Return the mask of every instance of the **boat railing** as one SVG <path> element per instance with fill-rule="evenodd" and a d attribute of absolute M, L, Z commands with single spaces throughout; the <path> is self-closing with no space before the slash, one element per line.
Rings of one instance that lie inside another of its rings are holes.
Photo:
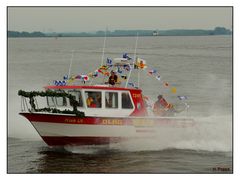
<path fill-rule="evenodd" d="M 43 92 L 45 91 L 38 92 L 40 91 L 34 91 L 28 92 L 21 90 L 19 90 L 18 93 L 19 96 L 21 96 L 21 111 L 23 112 L 27 112 L 27 111 L 31 113 L 38 112 L 58 113 L 67 114 L 75 114 L 76 116 L 83 117 L 85 116 L 84 112 L 82 112 L 77 109 L 77 105 L 78 103 L 72 95 L 65 92 L 59 92 L 49 91 Z M 39 108 L 38 100 L 37 102 L 36 96 L 45 97 L 61 97 L 68 98 L 72 105 L 73 110 L 65 109 L 58 109 L 57 106 L 51 107 L 47 106 L 49 107 Z M 28 103 L 27 99 L 28 97 L 29 101 Z"/>
<path fill-rule="evenodd" d="M 21 96 L 21 112 L 26 112 L 27 110 L 30 111 L 28 104 L 25 97 Z"/>

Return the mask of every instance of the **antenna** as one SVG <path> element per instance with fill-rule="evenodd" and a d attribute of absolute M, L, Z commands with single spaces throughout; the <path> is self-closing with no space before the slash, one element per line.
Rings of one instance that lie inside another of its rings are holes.
<path fill-rule="evenodd" d="M 106 27 L 105 34 L 104 41 L 102 54 L 101 67 L 103 65 L 104 57 L 105 46 L 106 42 L 106 37 L 107 29 Z"/>
<path fill-rule="evenodd" d="M 69 67 L 68 76 L 68 80 L 70 77 L 70 76 L 72 64 L 74 54 L 74 50 L 72 50 L 72 53 Z"/>
<path fill-rule="evenodd" d="M 134 57 L 134 62 L 136 59 L 136 54 L 138 39 L 138 32 L 137 34 L 135 46 Z M 128 84 L 131 74 L 132 70 L 131 65 L 130 66 L 130 70 L 129 75 L 126 82 L 125 87 L 126 88 Z"/>
<path fill-rule="evenodd" d="M 134 61 L 136 58 L 136 53 L 138 40 L 138 32 L 137 34 L 135 46 L 134 57 Z"/>
<path fill-rule="evenodd" d="M 138 67 L 138 87 L 137 85 L 138 89 L 140 85 L 140 71 Z"/>
<path fill-rule="evenodd" d="M 137 37 L 135 46 L 134 59 L 136 59 L 136 53 L 138 40 L 138 34 L 137 32 Z M 137 87 L 139 88 L 140 82 L 140 71 L 138 66 L 138 83 Z"/>
<path fill-rule="evenodd" d="M 106 36 L 108 29 L 107 27 L 106 27 L 104 39 L 103 46 L 102 56 L 101 61 L 101 66 L 103 66 L 104 56 L 105 50 L 106 40 Z M 90 85 L 91 85 L 93 81 L 93 77 L 90 83 Z M 104 83 L 105 75 L 104 77 L 103 81 Z"/>

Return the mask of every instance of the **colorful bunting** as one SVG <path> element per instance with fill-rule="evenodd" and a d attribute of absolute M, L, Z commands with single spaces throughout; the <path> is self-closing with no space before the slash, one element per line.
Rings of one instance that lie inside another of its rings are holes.
<path fill-rule="evenodd" d="M 87 74 L 89 75 L 88 76 L 92 78 L 94 77 L 92 72 Z"/>
<path fill-rule="evenodd" d="M 156 79 L 159 81 L 161 80 L 161 76 L 159 75 L 155 77 L 157 78 Z"/>
<path fill-rule="evenodd" d="M 131 82 L 130 82 L 127 84 L 133 87 L 135 87 L 135 84 Z"/>
<path fill-rule="evenodd" d="M 117 68 L 117 72 L 120 74 L 124 73 L 123 72 L 123 71 L 119 65 Z"/>
<path fill-rule="evenodd" d="M 155 74 L 156 72 L 157 74 L 157 71 L 153 69 L 151 70 L 150 70 L 147 72 L 151 75 Z"/>
<path fill-rule="evenodd" d="M 76 75 L 74 79 L 81 79 L 81 75 L 77 75 L 77 77 Z"/>
<path fill-rule="evenodd" d="M 164 86 L 167 87 L 170 85 L 166 82 L 164 82 Z"/>
<path fill-rule="evenodd" d="M 107 76 L 109 76 L 110 73 L 107 71 L 103 71 L 99 69 L 98 68 L 98 72 L 99 72 L 104 75 Z"/>
<path fill-rule="evenodd" d="M 81 79 L 84 81 L 88 81 L 89 80 L 89 76 L 87 75 L 81 75 Z"/>
<path fill-rule="evenodd" d="M 187 96 L 176 96 L 180 99 L 178 100 L 186 100 L 187 98 Z"/>
<path fill-rule="evenodd" d="M 64 75 L 63 78 L 63 80 L 68 80 L 68 75 Z"/>
<path fill-rule="evenodd" d="M 176 90 L 177 91 L 175 87 L 172 87 L 171 90 L 172 93 L 175 94 L 176 94 Z"/>
<path fill-rule="evenodd" d="M 95 70 L 93 74 L 93 77 L 97 77 L 98 75 L 98 70 Z"/>
<path fill-rule="evenodd" d="M 88 74 L 89 77 L 94 78 L 98 76 L 98 70 L 95 70 L 95 71 Z M 100 71 L 101 71 L 101 70 L 100 69 Z"/>
<path fill-rule="evenodd" d="M 107 58 L 107 62 L 105 63 L 109 66 L 112 66 L 112 60 L 113 59 Z"/>
<path fill-rule="evenodd" d="M 103 65 L 98 69 L 103 70 L 107 70 L 109 67 L 105 65 Z"/>
<path fill-rule="evenodd" d="M 126 80 L 127 79 L 127 75 L 122 75 L 121 78 Z"/>
<path fill-rule="evenodd" d="M 129 54 L 125 53 L 123 54 L 123 58 L 126 58 L 128 60 L 132 60 L 132 58 L 127 55 Z"/>
<path fill-rule="evenodd" d="M 71 83 L 75 80 L 75 76 L 72 76 L 68 79 L 67 83 Z"/>
<path fill-rule="evenodd" d="M 62 81 L 59 81 L 55 80 L 54 83 L 55 86 L 64 86 L 68 83 L 64 80 Z"/>
<path fill-rule="evenodd" d="M 130 71 L 131 70 L 131 66 L 129 65 L 124 65 L 123 67 L 126 71 Z"/>
<path fill-rule="evenodd" d="M 104 72 L 105 77 L 106 76 L 110 76 L 110 73 L 108 72 Z"/>
<path fill-rule="evenodd" d="M 124 52 L 122 58 L 116 58 L 113 60 L 111 58 L 107 58 L 106 63 L 107 64 L 101 66 L 96 70 L 87 74 L 77 75 L 69 77 L 66 75 L 63 76 L 63 81 L 54 81 L 55 86 L 60 86 L 65 85 L 68 83 L 72 83 L 74 80 L 79 79 L 83 81 L 84 83 L 90 79 L 88 78 L 94 78 L 99 76 L 99 72 L 105 76 L 110 76 L 110 72 L 107 70 L 111 67 L 113 70 L 113 65 L 116 69 L 115 70 L 119 75 L 121 79 L 125 80 L 127 79 L 127 75 L 123 75 L 124 71 L 129 71 L 134 68 L 135 69 L 144 69 L 148 68 L 145 60 L 138 58 L 137 57 L 135 63 L 129 64 L 130 62 L 127 60 L 132 60 L 132 58 L 128 56 L 128 54 Z M 163 80 L 162 79 L 162 78 L 156 69 L 150 69 L 150 68 L 145 71 L 150 75 L 151 75 L 157 79 L 159 81 Z M 170 86 L 168 82 L 166 82 L 166 81 L 162 83 L 164 87 L 169 87 L 171 93 L 176 94 L 177 90 L 176 87 Z M 188 98 L 185 96 L 177 96 L 180 100 L 184 100 Z M 136 87 L 134 83 L 129 81 L 128 85 L 134 87 Z M 121 64 L 119 63 L 114 66 L 113 62 L 116 63 L 116 59 L 120 62 L 121 62 Z"/>

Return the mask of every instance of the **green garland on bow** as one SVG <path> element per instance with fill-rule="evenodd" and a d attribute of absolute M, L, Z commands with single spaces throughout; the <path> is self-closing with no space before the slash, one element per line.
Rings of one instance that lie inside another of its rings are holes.
<path fill-rule="evenodd" d="M 34 91 L 28 92 L 21 90 L 19 90 L 18 93 L 19 96 L 23 96 L 24 97 L 29 98 L 29 102 L 32 108 L 35 112 L 44 112 L 57 113 L 70 114 L 74 114 L 79 117 L 85 117 L 85 116 L 84 112 L 78 111 L 77 108 L 78 103 L 75 99 L 75 96 L 72 95 L 65 92 L 57 92 L 48 90 L 46 91 Z M 36 106 L 33 98 L 37 96 L 46 97 L 64 97 L 69 98 L 71 104 L 72 104 L 73 108 L 72 112 L 71 110 L 64 109 L 66 110 L 60 110 L 56 108 L 48 108 L 36 109 Z"/>

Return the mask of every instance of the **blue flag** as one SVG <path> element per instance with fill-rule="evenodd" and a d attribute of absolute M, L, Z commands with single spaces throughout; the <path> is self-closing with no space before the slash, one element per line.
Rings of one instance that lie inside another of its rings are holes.
<path fill-rule="evenodd" d="M 124 67 L 123 68 L 127 71 L 129 71 L 134 68 L 130 65 L 126 64 L 122 66 Z"/>
<path fill-rule="evenodd" d="M 66 81 L 65 80 L 61 81 L 59 81 L 55 80 L 54 83 L 55 86 L 65 86 L 66 85 Z"/>
<path fill-rule="evenodd" d="M 133 59 L 127 55 L 129 54 L 125 53 L 123 54 L 123 58 L 125 58 L 129 60 Z"/>
<path fill-rule="evenodd" d="M 135 87 L 135 84 L 131 82 L 130 82 L 127 84 L 133 87 Z"/>
<path fill-rule="evenodd" d="M 63 80 L 68 80 L 68 75 L 64 75 L 63 78 Z"/>
<path fill-rule="evenodd" d="M 107 64 L 108 65 L 112 65 L 112 59 L 108 58 L 107 59 L 106 65 Z"/>
<path fill-rule="evenodd" d="M 119 66 L 117 67 L 117 71 L 119 74 L 123 73 L 123 72 Z"/>

